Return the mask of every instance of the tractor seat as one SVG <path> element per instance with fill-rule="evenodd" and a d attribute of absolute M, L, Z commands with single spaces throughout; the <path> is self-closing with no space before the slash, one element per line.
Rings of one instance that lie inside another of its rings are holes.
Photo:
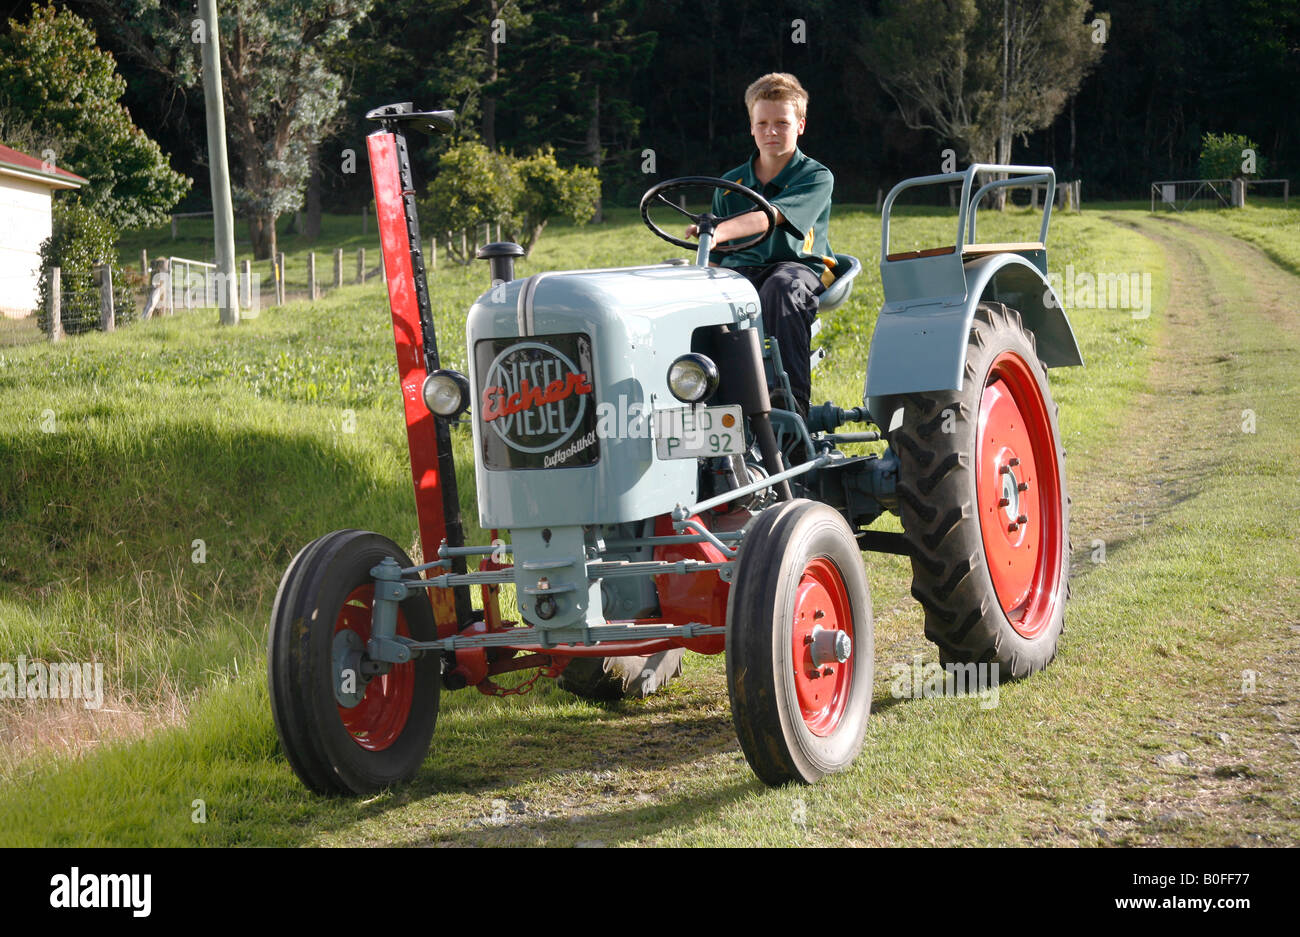
<path fill-rule="evenodd" d="M 819 292 L 819 312 L 828 312 L 842 304 L 850 295 L 854 278 L 861 272 L 862 268 L 858 259 L 850 255 L 842 254 L 835 254 L 835 270 L 840 271 L 830 285 Z"/>

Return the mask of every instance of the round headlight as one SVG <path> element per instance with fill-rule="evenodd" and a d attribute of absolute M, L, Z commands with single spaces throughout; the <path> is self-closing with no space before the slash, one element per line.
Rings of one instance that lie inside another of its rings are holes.
<path fill-rule="evenodd" d="M 429 374 L 423 384 L 422 395 L 427 408 L 437 416 L 449 419 L 453 419 L 465 411 L 469 404 L 469 380 L 461 373 L 446 369 L 439 369 Z"/>
<path fill-rule="evenodd" d="M 667 383 L 672 394 L 679 400 L 686 403 L 699 403 L 711 395 L 717 388 L 719 381 L 719 374 L 716 364 L 706 356 L 696 353 L 690 353 L 681 356 L 671 363 L 667 376 Z"/>

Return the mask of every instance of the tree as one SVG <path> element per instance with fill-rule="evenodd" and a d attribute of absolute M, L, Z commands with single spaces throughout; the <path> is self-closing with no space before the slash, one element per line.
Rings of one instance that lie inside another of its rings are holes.
<path fill-rule="evenodd" d="M 643 112 L 633 99 L 632 78 L 645 67 L 658 39 L 653 31 L 637 31 L 632 19 L 640 13 L 640 0 L 585 0 L 572 4 L 538 2 L 530 8 L 531 24 L 522 37 L 523 78 L 503 95 L 503 106 L 513 112 L 522 127 L 516 139 L 528 146 L 559 145 L 566 154 L 599 171 L 610 160 L 612 148 L 620 155 L 642 149 L 630 143 L 638 129 Z M 600 219 L 599 192 L 596 204 L 596 219 Z"/>
<path fill-rule="evenodd" d="M 369 10 L 374 0 L 224 0 L 220 9 L 221 65 L 237 207 L 248 218 L 255 258 L 268 259 L 277 251 L 275 223 L 280 214 L 300 208 L 313 150 L 330 131 L 341 106 L 342 78 L 325 65 L 327 52 L 343 40 Z M 143 62 L 188 88 L 200 87 L 200 50 L 206 31 L 184 0 L 91 0 L 120 25 L 130 51 Z"/>
<path fill-rule="evenodd" d="M 37 156 L 48 150 L 56 164 L 71 169 L 90 180 L 88 185 L 61 198 L 81 203 L 118 228 L 162 223 L 192 182 L 172 169 L 157 144 L 136 127 L 120 99 L 126 87 L 112 55 L 97 48 L 94 30 L 74 13 L 34 5 L 27 22 L 9 21 L 9 33 L 0 37 L 0 88 L 4 89 L 3 125 L 7 141 L 23 147 L 34 147 Z"/>
<path fill-rule="evenodd" d="M 1089 0 L 917 0 L 913 2 L 890 0 L 879 17 L 867 19 L 860 55 L 896 103 L 904 120 L 912 129 L 930 129 L 957 146 L 962 157 L 973 162 L 1010 163 L 1014 138 L 1051 125 L 1101 56 L 1108 19 L 1103 15 L 1091 21 Z"/>

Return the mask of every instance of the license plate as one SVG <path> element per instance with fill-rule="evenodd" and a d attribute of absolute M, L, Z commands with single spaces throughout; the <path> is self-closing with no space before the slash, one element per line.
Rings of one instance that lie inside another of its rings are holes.
<path fill-rule="evenodd" d="M 744 454 L 746 450 L 743 415 L 740 405 L 710 407 L 700 406 L 655 411 L 656 454 L 661 460 L 693 459 Z"/>

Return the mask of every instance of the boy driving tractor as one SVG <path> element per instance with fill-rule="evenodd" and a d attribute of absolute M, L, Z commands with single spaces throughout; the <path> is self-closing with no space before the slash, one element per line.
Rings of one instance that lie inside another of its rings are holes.
<path fill-rule="evenodd" d="M 774 391 L 775 405 L 807 415 L 809 402 L 811 325 L 818 311 L 818 293 L 836 277 L 834 256 L 827 238 L 834 176 L 826 167 L 802 153 L 796 145 L 805 128 L 808 94 L 794 75 L 769 72 L 747 87 L 745 100 L 757 153 L 745 163 L 722 176 L 764 195 L 776 212 L 776 227 L 770 236 L 750 248 L 726 254 L 711 254 L 711 262 L 734 269 L 750 280 L 758 291 L 766 334 L 776 341 L 796 400 L 781 401 L 781 391 Z M 716 225 L 716 244 L 752 237 L 765 231 L 766 219 L 744 196 L 717 188 L 713 197 L 712 214 L 728 219 Z M 689 225 L 685 236 L 698 237 L 697 225 Z"/>

